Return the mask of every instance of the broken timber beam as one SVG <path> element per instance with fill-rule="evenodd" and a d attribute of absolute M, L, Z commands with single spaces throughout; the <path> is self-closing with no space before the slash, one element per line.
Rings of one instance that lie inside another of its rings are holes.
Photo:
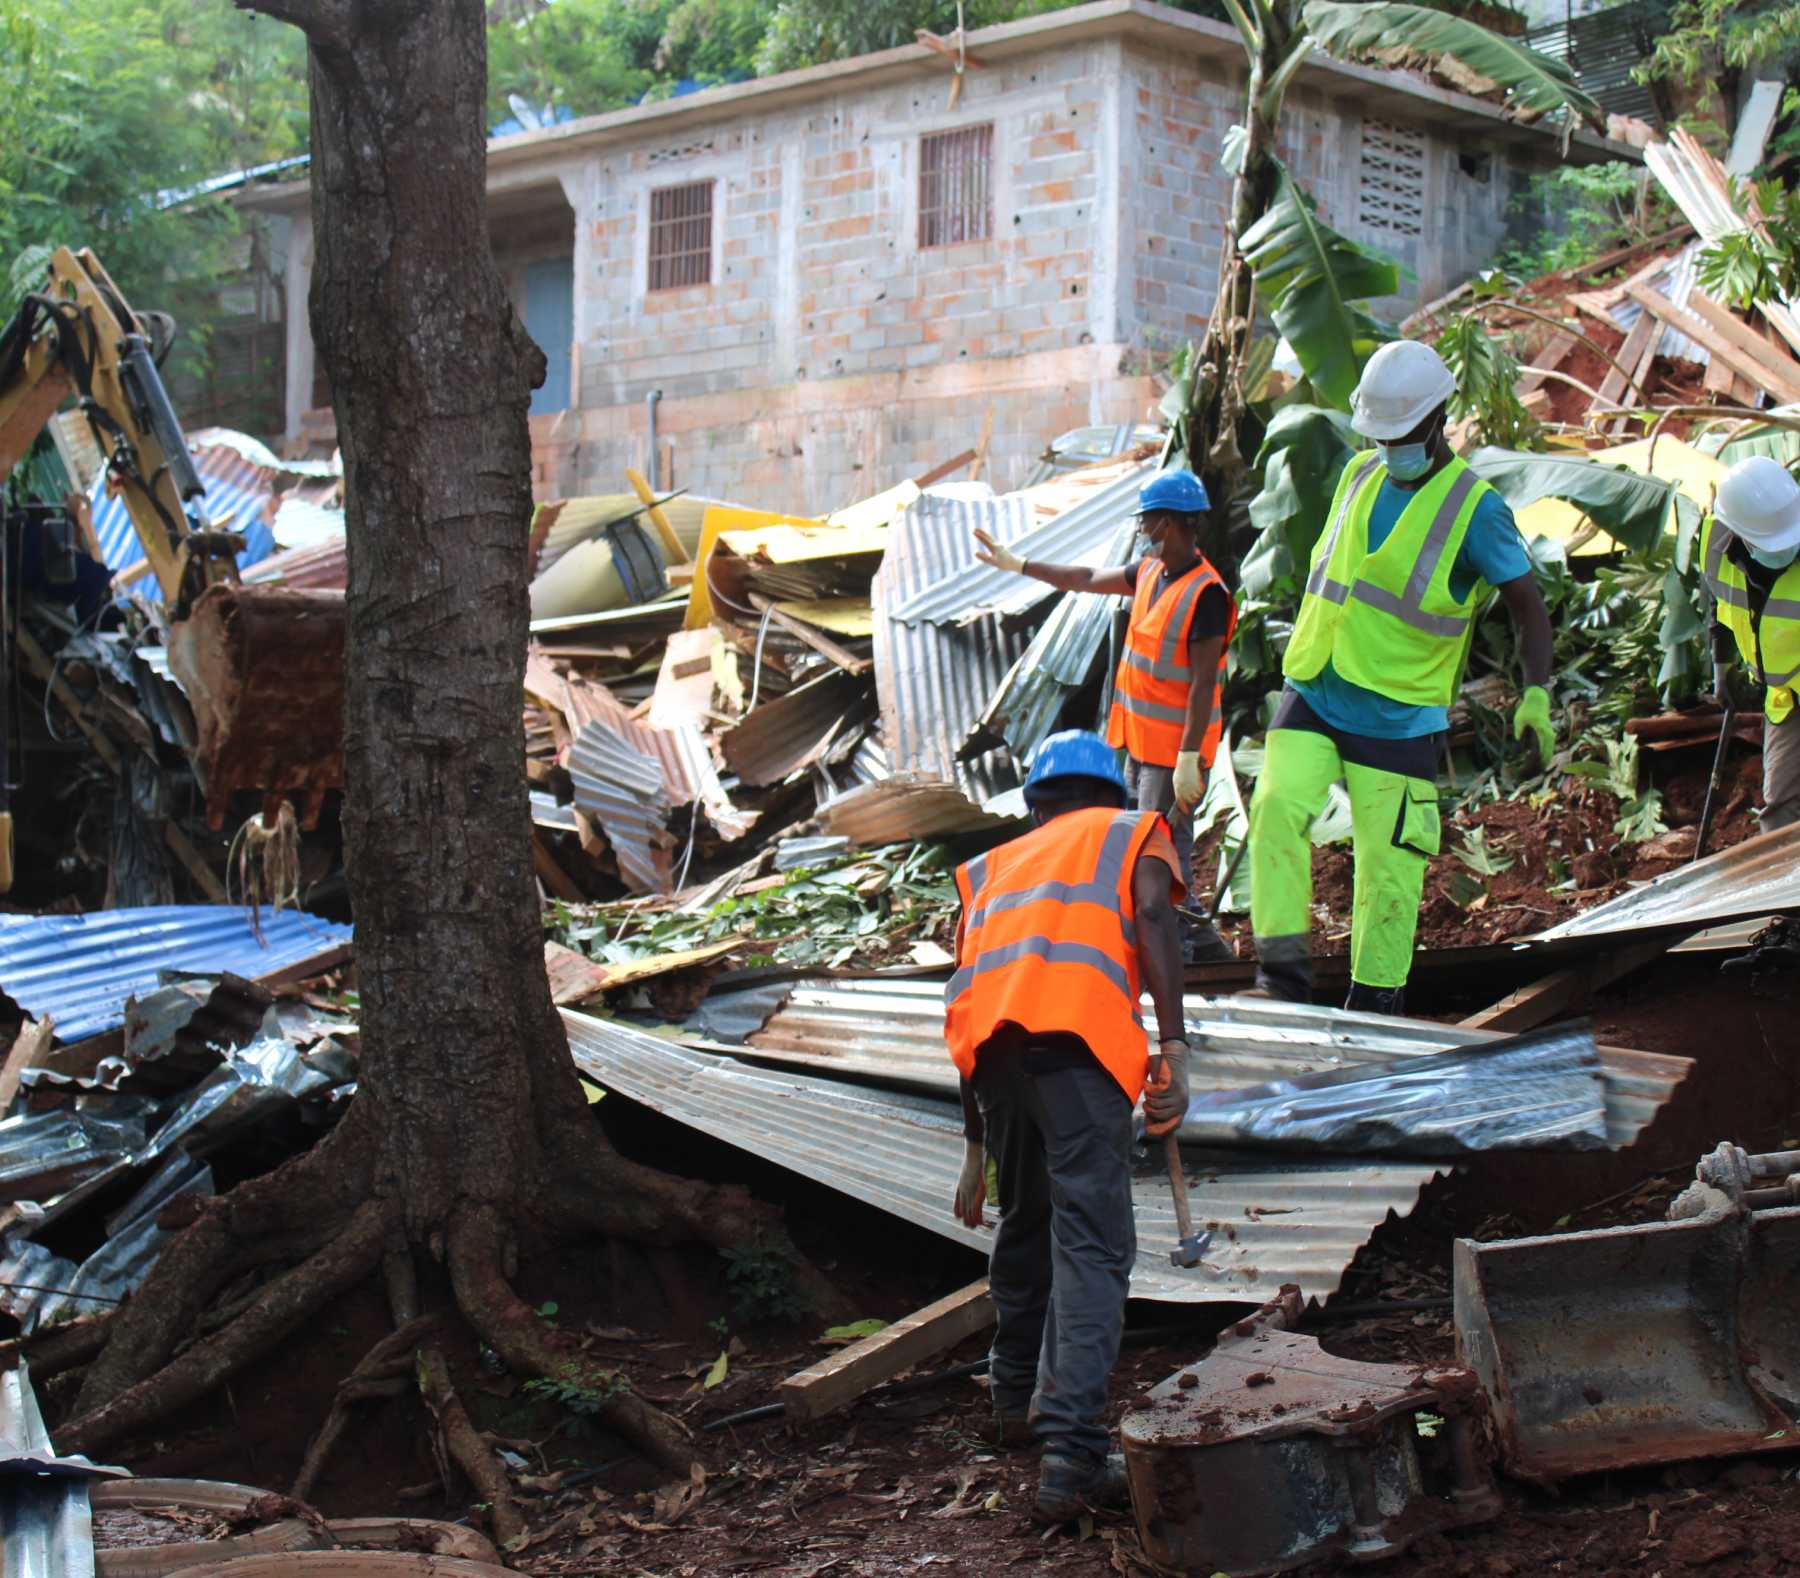
<path fill-rule="evenodd" d="M 13 1044 L 0 1067 L 0 1117 L 4 1117 L 19 1088 L 23 1072 L 42 1063 L 51 1048 L 54 1036 L 54 1022 L 48 1015 L 35 1021 L 28 1020 L 20 1027 Z"/>
<path fill-rule="evenodd" d="M 1571 331 L 1559 329 L 1523 371 L 1515 385 L 1515 393 L 1522 399 L 1538 389 L 1545 379 L 1547 373 L 1557 370 L 1577 342 L 1577 336 Z"/>
<path fill-rule="evenodd" d="M 1624 341 L 1614 366 L 1610 367 L 1600 387 L 1598 404 L 1601 408 L 1638 403 L 1638 390 L 1632 387 L 1637 365 L 1660 337 L 1663 328 L 1647 310 L 1641 314 Z"/>
<path fill-rule="evenodd" d="M 788 1420 L 796 1423 L 817 1419 L 849 1403 L 904 1370 L 943 1352 L 992 1324 L 997 1319 L 985 1277 L 866 1338 L 860 1340 L 782 1382 L 778 1391 Z"/>
<path fill-rule="evenodd" d="M 1800 402 L 1800 383 L 1774 371 L 1734 344 L 1692 313 L 1677 307 L 1658 292 L 1643 286 L 1632 285 L 1627 293 L 1646 311 L 1706 348 L 1711 356 L 1722 358 L 1731 369 L 1757 386 L 1774 394 L 1783 403 Z"/>
<path fill-rule="evenodd" d="M 1585 1007 L 1594 992 L 1661 956 L 1680 938 L 1674 935 L 1619 947 L 1553 973 L 1508 995 L 1488 1008 L 1457 1022 L 1461 1028 L 1518 1033 L 1539 1026 L 1561 1013 Z"/>
<path fill-rule="evenodd" d="M 1772 376 L 1793 387 L 1800 388 L 1800 363 L 1769 342 L 1730 312 L 1696 288 L 1691 292 L 1688 303 L 1690 310 L 1723 338 L 1742 351 Z"/>
<path fill-rule="evenodd" d="M 788 614 L 766 596 L 752 592 L 749 597 L 753 605 L 781 628 L 848 673 L 857 676 L 867 673 L 873 665 L 872 658 L 861 657 L 849 651 L 815 628 Z"/>

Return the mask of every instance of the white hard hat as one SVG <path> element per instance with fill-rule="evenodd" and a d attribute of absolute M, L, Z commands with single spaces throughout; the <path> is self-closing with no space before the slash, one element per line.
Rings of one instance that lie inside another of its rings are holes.
<path fill-rule="evenodd" d="M 1733 465 L 1719 484 L 1715 508 L 1716 517 L 1749 546 L 1768 552 L 1779 552 L 1800 543 L 1800 485 L 1781 464 L 1767 456 L 1751 456 Z"/>
<path fill-rule="evenodd" d="M 1435 349 L 1418 341 L 1399 340 L 1380 347 L 1368 360 L 1352 399 L 1352 427 L 1357 433 L 1372 439 L 1387 441 L 1402 438 L 1455 392 L 1457 382 Z"/>

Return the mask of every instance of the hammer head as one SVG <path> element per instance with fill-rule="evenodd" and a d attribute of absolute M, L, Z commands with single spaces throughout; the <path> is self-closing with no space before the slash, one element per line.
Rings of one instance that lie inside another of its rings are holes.
<path fill-rule="evenodd" d="M 1171 1264 L 1179 1267 L 1190 1268 L 1199 1264 L 1213 1234 L 1209 1231 L 1186 1235 L 1180 1239 L 1176 1248 L 1170 1252 Z"/>

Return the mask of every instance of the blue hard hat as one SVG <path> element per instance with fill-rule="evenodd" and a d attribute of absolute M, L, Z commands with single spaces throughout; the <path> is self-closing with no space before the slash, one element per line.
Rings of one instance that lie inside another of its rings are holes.
<path fill-rule="evenodd" d="M 1188 469 L 1163 471 L 1140 490 L 1137 514 L 1141 515 L 1155 511 L 1167 511 L 1180 514 L 1194 514 L 1210 510 L 1210 501 L 1202 481 Z"/>
<path fill-rule="evenodd" d="M 1078 777 L 1099 780 L 1115 790 L 1123 804 L 1127 793 L 1126 784 L 1114 750 L 1097 734 L 1084 730 L 1065 730 L 1049 736 L 1043 741 L 1034 757 L 1024 788 L 1024 796 L 1028 806 L 1036 803 L 1036 791 L 1053 781 Z"/>

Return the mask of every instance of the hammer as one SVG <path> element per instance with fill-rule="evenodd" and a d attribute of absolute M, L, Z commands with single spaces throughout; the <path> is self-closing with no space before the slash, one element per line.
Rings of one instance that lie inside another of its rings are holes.
<path fill-rule="evenodd" d="M 1178 1147 L 1176 1130 L 1172 1127 L 1164 1137 L 1166 1162 L 1170 1180 L 1179 1233 L 1178 1246 L 1170 1252 L 1171 1265 L 1189 1269 L 1199 1264 L 1212 1236 L 1210 1231 L 1196 1234 L 1192 1226 L 1187 1185 Z"/>

